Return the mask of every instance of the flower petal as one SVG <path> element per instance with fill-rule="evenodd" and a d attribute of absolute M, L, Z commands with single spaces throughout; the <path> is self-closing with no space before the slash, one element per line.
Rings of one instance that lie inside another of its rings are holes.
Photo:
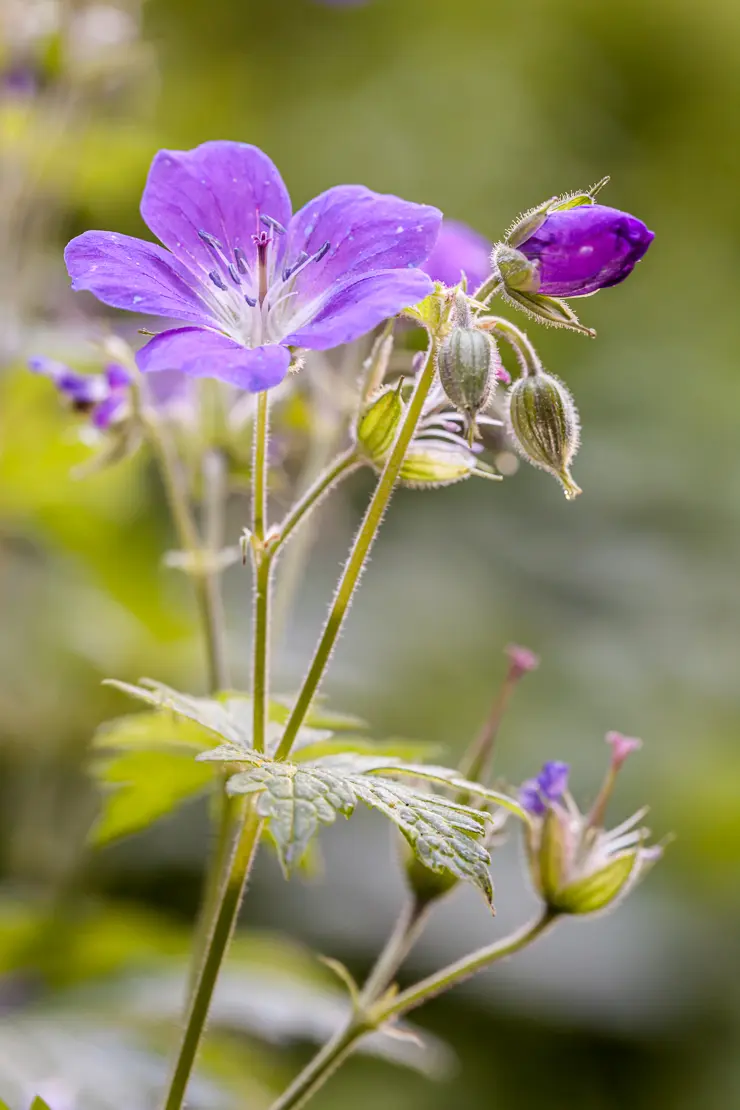
<path fill-rule="evenodd" d="M 65 262 L 75 290 L 88 290 L 104 303 L 113 307 L 174 318 L 197 324 L 210 322 L 210 314 L 198 291 L 198 282 L 172 255 L 157 244 L 114 232 L 88 231 L 71 241 L 65 251 Z"/>
<path fill-rule="evenodd" d="M 491 272 L 490 258 L 493 245 L 487 239 L 465 224 L 457 221 L 445 219 L 435 246 L 424 264 L 421 268 L 431 276 L 433 280 L 440 281 L 449 286 L 454 286 L 460 281 L 463 273 L 467 276 L 469 289 L 473 290 L 485 280 Z"/>
<path fill-rule="evenodd" d="M 148 226 L 166 246 L 196 274 L 212 269 L 216 260 L 213 249 L 197 234 L 201 229 L 219 240 L 233 262 L 235 246 L 244 251 L 251 264 L 257 253 L 251 236 L 263 228 L 258 221 L 260 212 L 287 227 L 291 214 L 291 203 L 287 190 L 275 165 L 260 149 L 248 144 L 225 141 L 209 141 L 189 151 L 162 150 L 154 157 L 141 202 L 141 214 Z M 284 237 L 278 236 L 278 258 L 284 248 Z"/>
<path fill-rule="evenodd" d="M 219 333 L 199 328 L 180 328 L 161 333 L 138 352 L 137 363 L 141 372 L 153 372 L 177 369 L 193 377 L 213 377 L 251 392 L 260 392 L 278 385 L 286 375 L 291 359 L 290 352 L 283 346 L 271 345 L 248 349 Z"/>
<path fill-rule="evenodd" d="M 426 297 L 432 290 L 433 284 L 430 278 L 420 270 L 380 270 L 346 282 L 335 287 L 311 320 L 283 341 L 288 345 L 304 346 L 311 349 L 322 350 L 355 340 L 385 320 Z"/>
<path fill-rule="evenodd" d="M 315 299 L 332 284 L 371 272 L 392 268 L 406 269 L 419 266 L 428 256 L 434 246 L 441 224 L 442 214 L 438 209 L 405 201 L 393 195 L 381 195 L 361 186 L 339 186 L 322 193 L 297 213 L 291 221 L 287 238 L 286 259 L 289 264 L 304 250 L 310 257 L 329 242 L 329 249 L 320 261 L 310 263 L 298 274 L 296 282 L 297 302 Z"/>

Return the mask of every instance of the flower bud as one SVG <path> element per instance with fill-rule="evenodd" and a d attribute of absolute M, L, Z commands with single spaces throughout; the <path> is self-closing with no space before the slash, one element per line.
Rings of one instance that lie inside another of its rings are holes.
<path fill-rule="evenodd" d="M 449 400 L 466 418 L 468 423 L 469 441 L 473 439 L 476 415 L 488 406 L 492 398 L 496 384 L 496 371 L 499 362 L 497 349 L 489 334 L 472 326 L 455 326 L 441 344 L 438 356 L 438 371 L 441 384 Z"/>
<path fill-rule="evenodd" d="M 544 372 L 517 379 L 508 394 L 508 409 L 509 425 L 516 444 L 524 457 L 534 465 L 550 472 L 560 480 L 568 499 L 572 499 L 581 492 L 571 477 L 569 466 L 579 446 L 579 425 L 577 411 L 569 391 L 554 377 Z"/>
<path fill-rule="evenodd" d="M 361 415 L 356 431 L 358 446 L 369 460 L 376 465 L 382 465 L 393 442 L 404 412 L 404 406 L 400 394 L 401 382 L 397 386 L 385 389 L 370 402 Z"/>

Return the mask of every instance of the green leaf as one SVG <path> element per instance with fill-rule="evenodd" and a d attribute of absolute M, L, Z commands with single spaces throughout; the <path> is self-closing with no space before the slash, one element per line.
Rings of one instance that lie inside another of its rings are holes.
<path fill-rule="evenodd" d="M 332 824 L 338 815 L 351 816 L 359 802 L 383 813 L 398 827 L 421 862 L 436 873 L 448 872 L 479 887 L 490 904 L 493 892 L 489 872 L 490 856 L 482 841 L 490 827 L 490 815 L 389 776 L 404 775 L 466 789 L 474 787 L 444 768 L 427 768 L 377 756 L 350 754 L 331 756 L 305 763 L 276 762 L 250 751 L 242 759 L 253 766 L 233 776 L 226 787 L 231 794 L 256 794 L 257 811 L 268 823 L 286 874 L 299 862 L 320 826 Z M 233 752 L 228 746 L 201 755 L 198 759 L 215 759 L 222 750 L 226 759 L 233 759 Z M 505 799 L 512 809 L 516 805 Z"/>
<path fill-rule="evenodd" d="M 37 1095 L 31 1104 L 30 1110 L 51 1110 L 47 1102 L 39 1096 Z M 1 1110 L 2 1104 L 0 1104 L 0 1110 Z"/>
<path fill-rule="evenodd" d="M 174 749 L 168 751 L 132 750 L 106 758 L 98 758 L 92 766 L 93 774 L 105 789 L 101 813 L 92 831 L 92 842 L 99 846 L 141 830 L 168 814 L 183 802 L 194 798 L 207 790 L 213 778 L 213 772 L 208 766 L 194 760 L 192 746 Z"/>

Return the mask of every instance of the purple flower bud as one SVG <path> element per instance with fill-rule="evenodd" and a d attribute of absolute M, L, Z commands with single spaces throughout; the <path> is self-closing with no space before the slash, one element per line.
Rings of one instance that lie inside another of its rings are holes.
<path fill-rule="evenodd" d="M 490 259 L 492 244 L 477 232 L 463 223 L 452 220 L 444 220 L 435 247 L 421 268 L 434 280 L 449 286 L 458 285 L 464 273 L 468 280 L 468 287 L 472 289 L 481 284 L 491 273 Z"/>
<path fill-rule="evenodd" d="M 535 233 L 518 246 L 518 250 L 539 267 L 538 293 L 557 297 L 584 296 L 621 282 L 631 273 L 635 265 L 645 254 L 655 236 L 642 221 L 627 213 L 600 204 L 582 204 L 575 207 L 552 211 Z"/>

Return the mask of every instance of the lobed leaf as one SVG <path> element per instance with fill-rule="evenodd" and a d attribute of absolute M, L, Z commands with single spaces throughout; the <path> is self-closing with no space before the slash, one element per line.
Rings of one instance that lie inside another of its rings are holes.
<path fill-rule="evenodd" d="M 493 894 L 489 872 L 490 856 L 483 842 L 492 822 L 489 814 L 389 777 L 400 773 L 423 779 L 426 768 L 378 756 L 344 753 L 301 764 L 277 762 L 251 752 L 253 766 L 234 775 L 226 787 L 231 794 L 255 794 L 257 811 L 268 823 L 286 874 L 299 862 L 320 826 L 332 824 L 339 814 L 350 818 L 359 801 L 385 815 L 397 826 L 422 864 L 438 873 L 450 873 L 479 887 L 490 904 Z M 457 776 L 443 768 L 431 768 L 430 779 L 457 788 Z M 208 752 L 204 758 L 212 758 L 215 752 Z M 226 748 L 227 759 L 233 754 Z"/>

